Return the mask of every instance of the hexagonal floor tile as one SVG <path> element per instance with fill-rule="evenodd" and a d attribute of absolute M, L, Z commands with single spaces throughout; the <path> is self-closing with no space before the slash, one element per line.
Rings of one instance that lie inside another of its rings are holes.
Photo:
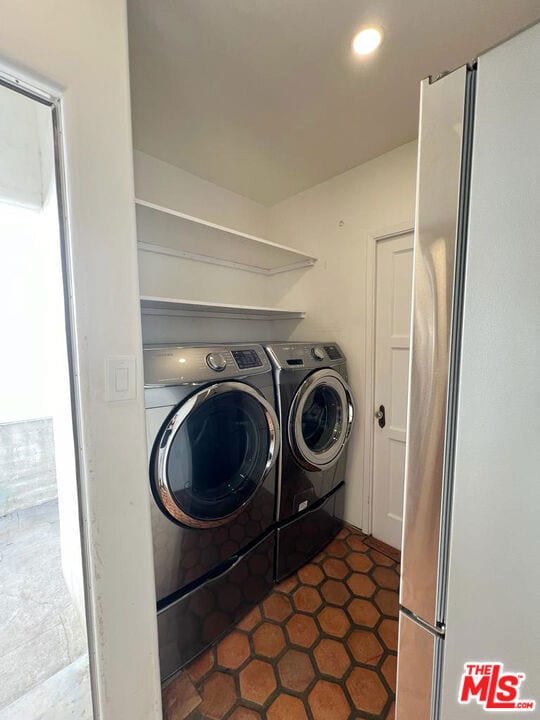
<path fill-rule="evenodd" d="M 369 552 L 371 557 L 377 565 L 388 567 L 392 567 L 397 563 L 393 560 L 384 554 L 372 549 Z"/>
<path fill-rule="evenodd" d="M 321 569 L 316 565 L 310 563 L 301 568 L 298 572 L 298 577 L 300 581 L 304 584 L 313 586 L 317 586 L 324 579 L 324 575 Z"/>
<path fill-rule="evenodd" d="M 381 713 L 388 699 L 386 691 L 376 672 L 365 668 L 355 667 L 347 679 L 346 684 L 348 690 L 355 705 L 358 710 L 377 715 Z"/>
<path fill-rule="evenodd" d="M 186 668 L 185 678 L 192 681 L 196 699 L 200 704 L 194 713 L 206 720 L 217 720 L 225 716 L 232 720 L 327 720 L 357 720 L 361 717 L 384 716 L 390 720 L 394 711 L 390 693 L 395 687 L 398 601 L 399 565 L 374 547 L 366 548 L 363 535 L 345 529 L 312 562 L 278 584 L 270 594 L 241 620 L 234 629 L 211 650 L 204 653 Z M 215 630 L 228 616 L 211 602 L 200 616 L 201 631 Z"/>
<path fill-rule="evenodd" d="M 343 677 L 351 665 L 351 660 L 342 642 L 326 638 L 323 638 L 315 648 L 313 652 L 316 662 L 320 672 L 338 679 Z"/>
<path fill-rule="evenodd" d="M 338 684 L 324 680 L 319 680 L 311 692 L 309 693 L 308 700 L 311 711 L 315 720 L 347 720 L 351 712 L 351 709 L 342 689 Z"/>
<path fill-rule="evenodd" d="M 289 649 L 281 659 L 278 664 L 278 673 L 283 687 L 298 692 L 304 692 L 316 676 L 312 664 L 311 659 L 307 653 L 292 649 Z"/>
<path fill-rule="evenodd" d="M 187 717 L 201 704 L 201 698 L 188 676 L 183 673 L 162 689 L 162 698 L 163 714 L 164 720 L 179 720 Z"/>
<path fill-rule="evenodd" d="M 273 702 L 268 709 L 266 716 L 268 720 L 308 720 L 303 701 L 290 695 L 284 694 L 280 694 Z"/>
<path fill-rule="evenodd" d="M 376 665 L 378 662 L 383 652 L 383 648 L 377 639 L 374 633 L 370 631 L 360 630 L 356 630 L 352 632 L 347 641 L 350 649 L 354 657 L 357 661 L 365 664 Z"/>
<path fill-rule="evenodd" d="M 325 549 L 325 554 L 333 557 L 342 558 L 347 554 L 349 550 L 347 546 L 344 541 L 340 540 L 333 540 Z M 347 538 L 347 542 L 351 541 L 349 536 L 349 538 Z"/>
<path fill-rule="evenodd" d="M 352 552 L 346 559 L 346 562 L 353 571 L 360 572 L 367 572 L 373 567 L 373 563 L 370 559 L 366 554 L 356 552 Z"/>
<path fill-rule="evenodd" d="M 272 593 L 263 603 L 263 612 L 266 618 L 278 622 L 282 622 L 291 615 L 293 611 L 289 599 L 285 595 L 278 593 Z"/>
<path fill-rule="evenodd" d="M 341 609 L 327 606 L 322 609 L 318 616 L 318 620 L 324 632 L 335 637 L 344 637 L 350 628 L 350 621 L 345 612 Z"/>
<path fill-rule="evenodd" d="M 229 720 L 261 720 L 261 715 L 256 711 L 250 708 L 242 706 L 238 706 L 229 717 Z"/>
<path fill-rule="evenodd" d="M 259 606 L 256 606 L 249 611 L 237 625 L 237 628 L 244 631 L 249 632 L 261 622 L 262 618 Z"/>
<path fill-rule="evenodd" d="M 286 631 L 291 642 L 296 645 L 306 648 L 311 647 L 314 643 L 318 636 L 318 630 L 314 620 L 309 616 L 297 613 L 287 622 Z"/>
<path fill-rule="evenodd" d="M 347 580 L 347 584 L 354 595 L 361 597 L 371 597 L 375 591 L 376 587 L 372 580 L 367 575 L 360 573 L 353 573 Z"/>
<path fill-rule="evenodd" d="M 220 641 L 217 647 L 217 661 L 219 665 L 229 669 L 236 669 L 241 666 L 250 655 L 250 649 L 247 636 L 242 633 L 237 631 L 233 631 Z"/>
<path fill-rule="evenodd" d="M 274 588 L 274 590 L 280 592 L 288 594 L 294 590 L 298 585 L 298 580 L 295 575 L 291 575 L 278 583 Z"/>
<path fill-rule="evenodd" d="M 311 613 L 315 612 L 322 604 L 322 599 L 317 589 L 313 587 L 304 585 L 298 588 L 293 595 L 293 602 L 296 608 L 301 611 Z"/>
<path fill-rule="evenodd" d="M 188 674 L 193 682 L 197 682 L 205 676 L 212 668 L 214 664 L 214 650 L 212 648 L 199 655 L 186 669 Z"/>
<path fill-rule="evenodd" d="M 384 615 L 387 615 L 398 618 L 399 604 L 398 593 L 395 591 L 379 589 L 374 596 L 374 601 Z"/>
<path fill-rule="evenodd" d="M 361 536 L 355 534 L 351 534 L 347 539 L 347 543 L 352 550 L 357 551 L 366 551 L 370 548 L 363 542 L 364 538 Z"/>
<path fill-rule="evenodd" d="M 201 693 L 202 698 L 202 702 L 199 708 L 200 714 L 212 720 L 220 720 L 232 708 L 236 701 L 236 692 L 233 677 L 221 672 L 213 672 L 204 683 Z"/>
<path fill-rule="evenodd" d="M 378 628 L 378 633 L 387 648 L 390 650 L 397 651 L 398 631 L 398 622 L 395 620 L 389 620 L 385 619 Z"/>
<path fill-rule="evenodd" d="M 257 659 L 253 659 L 240 673 L 239 678 L 241 695 L 244 700 L 250 701 L 259 705 L 263 705 L 272 692 L 276 689 L 277 685 L 276 680 L 272 666 L 267 662 Z"/>
<path fill-rule="evenodd" d="M 378 620 L 379 620 L 380 614 L 377 608 L 371 600 L 360 598 L 354 598 L 348 605 L 347 610 L 351 618 L 355 624 L 371 627 L 374 627 Z"/>
<path fill-rule="evenodd" d="M 253 634 L 253 642 L 256 654 L 264 657 L 273 658 L 277 656 L 285 647 L 285 637 L 280 626 L 272 623 L 265 622 L 257 627 Z"/>
<path fill-rule="evenodd" d="M 391 568 L 377 566 L 373 572 L 372 577 L 379 586 L 386 589 L 397 590 L 399 586 L 399 578 L 396 572 Z"/>
<path fill-rule="evenodd" d="M 332 604 L 340 606 L 344 606 L 350 598 L 351 595 L 346 584 L 336 580 L 326 580 L 321 587 L 321 592 L 326 602 Z"/>
<path fill-rule="evenodd" d="M 385 659 L 382 666 L 381 670 L 390 688 L 395 692 L 396 686 L 397 664 L 397 655 L 388 655 Z"/>
<path fill-rule="evenodd" d="M 330 578 L 341 580 L 349 574 L 349 568 L 343 560 L 336 558 L 330 557 L 323 561 L 322 567 L 326 575 Z"/>

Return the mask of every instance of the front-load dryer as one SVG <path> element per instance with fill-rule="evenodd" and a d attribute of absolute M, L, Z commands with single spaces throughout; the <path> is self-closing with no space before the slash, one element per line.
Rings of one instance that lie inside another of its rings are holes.
<path fill-rule="evenodd" d="M 276 392 L 276 403 L 282 434 L 282 448 L 278 469 L 276 578 L 280 579 L 293 572 L 310 559 L 336 535 L 342 525 L 341 520 L 347 457 L 347 445 L 354 419 L 354 402 L 347 380 L 346 359 L 336 343 L 281 342 L 268 344 L 265 348 L 273 366 Z"/>
<path fill-rule="evenodd" d="M 270 591 L 273 579 L 275 489 L 276 485 L 275 465 L 280 443 L 279 425 L 274 406 L 274 393 L 271 367 L 263 348 L 257 345 L 197 346 L 168 345 L 144 347 L 145 397 L 150 483 L 152 493 L 151 512 L 158 613 L 159 647 L 162 679 L 170 677 L 230 628 Z"/>

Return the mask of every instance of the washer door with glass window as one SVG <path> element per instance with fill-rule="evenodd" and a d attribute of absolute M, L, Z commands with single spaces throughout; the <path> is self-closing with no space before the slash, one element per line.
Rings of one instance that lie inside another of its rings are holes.
<path fill-rule="evenodd" d="M 290 411 L 288 432 L 290 447 L 297 461 L 308 470 L 326 469 L 337 462 L 346 445 L 354 418 L 354 407 L 350 389 L 341 376 L 336 371 L 329 369 L 321 369 L 308 376 L 296 393 Z"/>
<path fill-rule="evenodd" d="M 274 409 L 257 390 L 241 382 L 225 381 L 204 388 L 190 396 L 177 407 L 164 425 L 155 442 L 151 465 L 152 490 L 161 509 L 173 520 L 185 526 L 198 528 L 213 527 L 226 523 L 241 512 L 260 487 L 275 462 L 279 446 L 278 422 Z"/>

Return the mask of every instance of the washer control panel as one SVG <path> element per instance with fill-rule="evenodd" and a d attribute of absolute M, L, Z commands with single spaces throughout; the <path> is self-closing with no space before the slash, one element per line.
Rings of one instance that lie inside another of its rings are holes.
<path fill-rule="evenodd" d="M 272 360 L 273 364 L 277 367 L 284 369 L 294 369 L 311 368 L 343 364 L 345 360 L 338 345 L 334 343 L 320 343 L 286 342 L 284 343 L 275 343 L 267 345 L 266 349 Z"/>
<path fill-rule="evenodd" d="M 324 347 L 324 348 L 330 360 L 341 360 L 342 358 L 341 352 L 337 346 L 335 345 L 328 345 Z"/>
<path fill-rule="evenodd" d="M 232 355 L 239 369 L 249 369 L 263 366 L 262 365 L 262 361 L 257 350 L 250 348 L 251 349 L 237 350 L 233 350 Z"/>

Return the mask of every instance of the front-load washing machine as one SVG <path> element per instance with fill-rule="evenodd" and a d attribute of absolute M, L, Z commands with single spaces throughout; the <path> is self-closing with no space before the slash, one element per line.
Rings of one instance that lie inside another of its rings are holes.
<path fill-rule="evenodd" d="M 273 366 L 276 391 L 276 403 L 282 434 L 282 448 L 278 465 L 276 579 L 285 577 L 303 565 L 336 535 L 342 524 L 344 486 L 347 456 L 347 445 L 354 419 L 354 402 L 347 380 L 346 359 L 336 343 L 314 343 L 283 342 L 270 344 L 265 347 Z"/>
<path fill-rule="evenodd" d="M 144 347 L 145 398 L 151 495 L 151 512 L 157 597 L 159 644 L 162 679 L 170 677 L 231 627 L 270 590 L 273 579 L 275 490 L 276 484 L 275 466 L 280 442 L 279 425 L 275 410 L 272 370 L 263 348 L 258 345 L 194 346 L 169 345 Z"/>

